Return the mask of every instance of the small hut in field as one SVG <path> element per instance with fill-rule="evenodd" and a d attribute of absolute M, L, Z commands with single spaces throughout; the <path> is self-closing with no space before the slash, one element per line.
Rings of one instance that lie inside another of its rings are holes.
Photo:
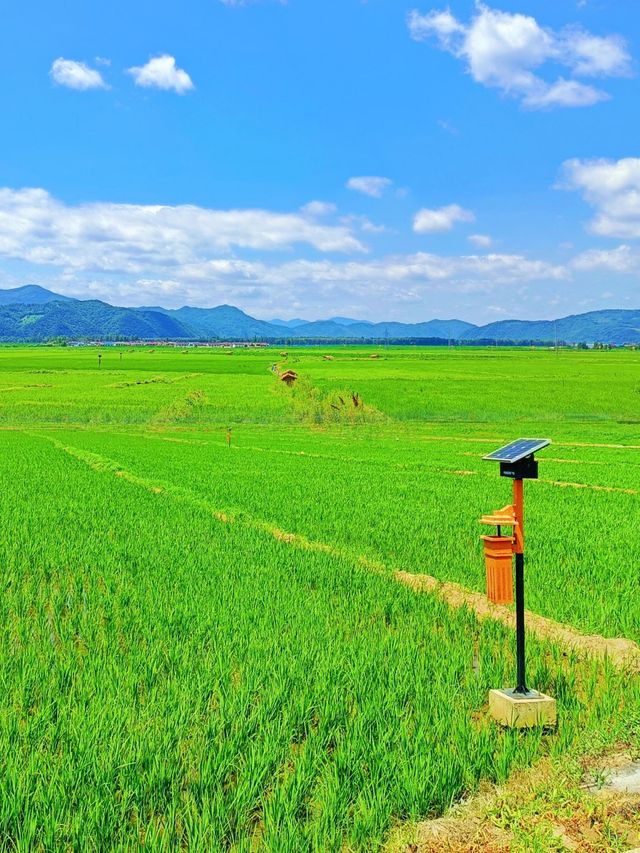
<path fill-rule="evenodd" d="M 280 375 L 280 380 L 289 386 L 294 384 L 298 377 L 297 373 L 292 370 L 288 370 Z"/>

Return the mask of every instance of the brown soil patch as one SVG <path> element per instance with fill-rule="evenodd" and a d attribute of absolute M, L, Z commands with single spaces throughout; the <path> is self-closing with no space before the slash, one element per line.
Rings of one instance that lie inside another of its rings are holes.
<path fill-rule="evenodd" d="M 531 612 L 526 612 L 528 630 L 541 639 L 550 639 L 587 656 L 599 658 L 607 658 L 619 667 L 629 667 L 640 672 L 640 647 L 633 641 L 622 638 L 606 638 L 599 635 L 585 635 L 568 626 Z M 450 582 L 442 582 L 431 576 L 397 571 L 393 576 L 400 582 L 419 592 L 434 592 L 439 595 L 451 606 L 457 608 L 466 607 L 473 611 L 480 620 L 490 618 L 501 622 L 511 628 L 515 628 L 515 612 L 506 606 L 492 604 L 483 594 L 469 590 L 458 584 Z"/>

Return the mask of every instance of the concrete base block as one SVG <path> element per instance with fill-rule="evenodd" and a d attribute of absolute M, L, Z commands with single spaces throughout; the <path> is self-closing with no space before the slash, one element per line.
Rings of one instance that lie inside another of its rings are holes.
<path fill-rule="evenodd" d="M 527 695 L 515 694 L 512 689 L 494 690 L 489 691 L 489 709 L 492 716 L 498 723 L 506 727 L 525 728 L 538 726 L 551 727 L 556 726 L 556 700 L 546 695 L 530 689 Z"/>

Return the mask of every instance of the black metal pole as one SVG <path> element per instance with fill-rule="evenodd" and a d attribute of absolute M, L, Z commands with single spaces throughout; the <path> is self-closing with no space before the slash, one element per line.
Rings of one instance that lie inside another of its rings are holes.
<path fill-rule="evenodd" d="M 516 553 L 515 558 L 516 614 L 516 649 L 517 671 L 517 685 L 514 691 L 516 694 L 525 695 L 529 693 L 526 683 L 525 638 L 524 576 L 524 553 Z"/>

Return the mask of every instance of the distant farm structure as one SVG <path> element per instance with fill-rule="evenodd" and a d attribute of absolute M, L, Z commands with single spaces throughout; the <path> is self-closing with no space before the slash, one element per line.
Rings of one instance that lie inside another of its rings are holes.
<path fill-rule="evenodd" d="M 292 370 L 288 370 L 281 374 L 280 375 L 280 380 L 289 386 L 293 385 L 298 378 L 298 374 Z"/>

